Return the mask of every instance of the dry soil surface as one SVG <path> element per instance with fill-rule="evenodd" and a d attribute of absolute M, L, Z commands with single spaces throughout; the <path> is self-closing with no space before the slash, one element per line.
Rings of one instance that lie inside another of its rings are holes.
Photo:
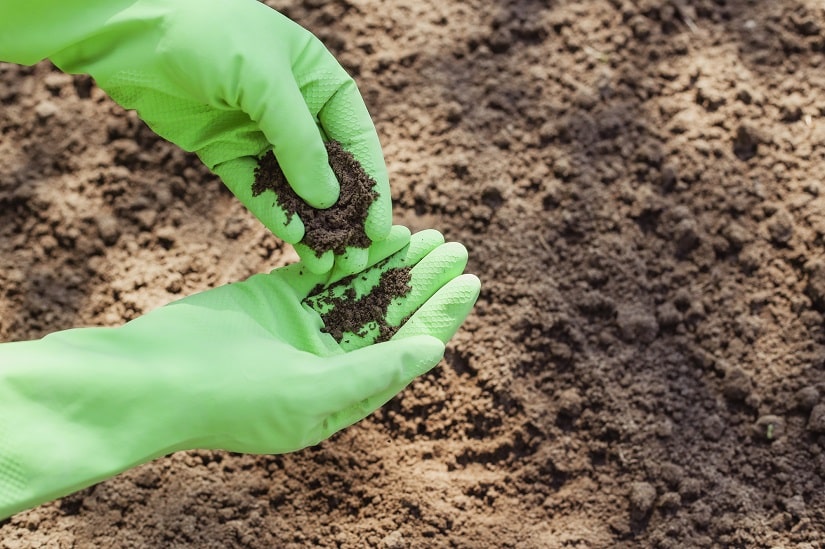
<path fill-rule="evenodd" d="M 396 221 L 417 229 L 434 227 L 470 248 L 470 271 L 480 275 L 484 287 L 476 309 L 449 347 L 445 361 L 370 418 L 316 447 L 290 455 L 258 456 L 201 451 L 174 454 L 0 524 L 0 547 L 519 547 L 822 547 L 825 543 L 825 12 L 819 0 L 707 0 L 463 1 L 277 0 L 270 3 L 320 36 L 357 80 L 379 130 L 391 175 Z M 196 159 L 155 137 L 134 115 L 117 108 L 88 78 L 65 76 L 44 63 L 31 68 L 0 64 L 0 340 L 19 340 L 79 325 L 116 325 L 182 296 L 296 260 L 293 252 L 267 232 Z"/>

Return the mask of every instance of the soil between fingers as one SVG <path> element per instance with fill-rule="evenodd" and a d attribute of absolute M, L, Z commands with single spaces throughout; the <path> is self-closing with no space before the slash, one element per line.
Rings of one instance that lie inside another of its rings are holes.
<path fill-rule="evenodd" d="M 409 283 L 411 279 L 410 267 L 388 269 L 381 274 L 378 284 L 365 295 L 358 297 L 351 287 L 341 297 L 323 296 L 323 287 L 311 292 L 307 299 L 317 298 L 320 305 L 329 307 L 328 311 L 321 314 L 324 325 L 322 331 L 331 335 L 340 344 L 348 332 L 365 338 L 370 331 L 378 330 L 374 342 L 388 341 L 399 329 L 400 325 L 389 325 L 386 319 L 387 309 L 393 299 L 407 295 L 412 289 Z M 346 285 L 356 274 L 341 280 L 336 285 Z"/>
<path fill-rule="evenodd" d="M 319 258 L 324 252 L 331 250 L 336 255 L 344 254 L 347 247 L 366 248 L 372 243 L 365 231 L 365 223 L 370 206 L 378 196 L 374 181 L 363 169 L 358 161 L 336 141 L 328 141 L 326 145 L 330 165 L 340 184 L 339 200 L 331 207 L 324 209 L 313 208 L 297 195 L 288 182 L 272 150 L 265 153 L 259 160 L 252 189 L 254 197 L 268 191 L 274 192 L 279 206 L 286 212 L 288 221 L 297 214 L 305 225 L 305 235 L 301 242 L 314 251 Z"/>

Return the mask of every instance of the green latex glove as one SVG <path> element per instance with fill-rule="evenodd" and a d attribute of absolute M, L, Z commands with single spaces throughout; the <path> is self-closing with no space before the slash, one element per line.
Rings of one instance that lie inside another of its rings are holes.
<path fill-rule="evenodd" d="M 462 275 L 467 253 L 460 244 L 446 243 L 437 231 L 425 231 L 410 238 L 407 229 L 395 227 L 388 238 L 372 247 L 368 261 L 375 267 L 356 276 L 340 279 L 340 271 L 327 276 L 313 275 L 300 263 L 185 298 L 153 311 L 118 328 L 84 328 L 55 333 L 40 340 L 0 344 L 0 518 L 76 490 L 172 451 L 201 448 L 260 453 L 282 453 L 313 445 L 366 416 L 402 390 L 412 379 L 433 367 L 443 357 L 444 343 L 454 334 L 476 300 L 480 283 L 473 275 Z M 358 297 L 381 272 L 412 265 L 409 294 L 390 303 L 385 318 L 391 324 L 403 323 L 392 340 L 372 345 L 369 328 L 357 337 L 344 336 L 342 345 L 324 331 L 320 312 L 329 313 L 329 296 L 346 294 L 350 288 Z"/>
<path fill-rule="evenodd" d="M 387 173 L 375 128 L 355 84 L 324 46 L 309 32 L 267 6 L 251 0 L 0 0 L 0 60 L 29 64 L 48 57 L 65 72 L 92 74 L 98 85 L 123 107 L 134 110 L 156 133 L 198 156 L 273 233 L 293 245 L 302 240 L 305 227 L 297 215 L 289 223 L 270 193 L 252 197 L 253 172 L 259 155 L 272 148 L 291 186 L 311 207 L 327 208 L 338 200 L 339 185 L 328 163 L 322 137 L 339 141 L 360 163 L 377 184 L 378 199 L 371 205 L 364 229 L 373 242 L 387 237 L 391 222 L 391 200 Z M 300 243 L 295 248 L 307 267 L 318 274 L 330 271 L 334 262 L 347 272 L 358 272 L 366 266 L 367 250 L 352 248 L 336 259 L 329 251 L 320 257 Z"/>

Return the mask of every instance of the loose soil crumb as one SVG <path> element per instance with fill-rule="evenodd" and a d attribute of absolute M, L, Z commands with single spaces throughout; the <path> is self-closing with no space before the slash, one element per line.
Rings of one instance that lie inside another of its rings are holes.
<path fill-rule="evenodd" d="M 378 335 L 375 342 L 387 341 L 396 333 L 400 326 L 389 325 L 386 320 L 387 308 L 393 299 L 407 295 L 412 290 L 409 284 L 411 277 L 409 267 L 389 269 L 383 273 L 377 285 L 367 294 L 358 299 L 353 288 L 349 288 L 341 297 L 320 297 L 318 304 L 331 306 L 329 311 L 321 314 L 324 325 L 322 331 L 331 335 L 340 344 L 345 333 L 349 332 L 361 337 L 366 337 L 371 329 L 378 328 Z M 307 299 L 320 296 L 323 289 L 312 291 Z M 338 283 L 346 285 L 353 277 L 348 277 Z"/>
<path fill-rule="evenodd" d="M 364 229 L 368 208 L 379 195 L 375 188 L 376 182 L 366 173 L 358 161 L 336 141 L 329 141 L 326 145 L 330 165 L 340 184 L 340 193 L 338 202 L 326 210 L 313 208 L 297 195 L 287 181 L 272 150 L 262 156 L 255 171 L 255 180 L 252 187 L 253 196 L 257 196 L 269 189 L 275 193 L 278 205 L 286 212 L 288 221 L 297 213 L 305 225 L 305 235 L 302 241 L 320 257 L 325 252 L 331 250 L 337 255 L 344 254 L 347 247 L 368 248 L 371 242 Z"/>

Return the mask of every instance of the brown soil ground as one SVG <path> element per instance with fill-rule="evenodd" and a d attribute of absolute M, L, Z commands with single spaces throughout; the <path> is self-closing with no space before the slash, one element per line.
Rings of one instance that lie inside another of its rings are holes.
<path fill-rule="evenodd" d="M 446 360 L 376 414 L 315 448 L 279 457 L 195 451 L 160 459 L 60 501 L 18 515 L 0 526 L 0 547 L 575 547 L 820 547 L 825 545 L 825 108 L 825 12 L 819 0 L 713 0 L 457 1 L 277 0 L 271 4 L 318 34 L 355 76 L 376 121 L 391 175 L 396 220 L 417 229 L 435 227 L 470 249 L 469 271 L 479 274 L 484 286 L 477 308 L 448 349 Z M 31 68 L 0 64 L 0 340 L 17 340 L 79 325 L 117 325 L 169 300 L 293 261 L 296 255 L 264 230 L 195 159 L 160 140 L 83 78 L 66 76 L 43 64 Z"/>

